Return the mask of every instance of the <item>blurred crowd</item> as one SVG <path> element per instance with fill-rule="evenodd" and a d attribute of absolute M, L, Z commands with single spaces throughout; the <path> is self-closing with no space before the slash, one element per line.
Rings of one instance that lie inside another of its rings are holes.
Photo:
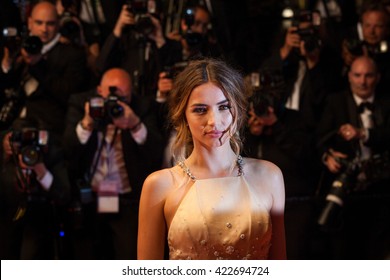
<path fill-rule="evenodd" d="M 286 194 L 285 220 L 288 259 L 390 259 L 390 44 L 390 0 L 251 1 L 119 0 L 55 0 L 49 1 L 1 0 L 0 19 L 0 137 L 2 144 L 0 148 L 0 259 L 136 259 L 139 197 L 144 179 L 153 171 L 176 164 L 170 148 L 176 132 L 167 118 L 167 103 L 175 75 L 193 61 L 203 57 L 223 59 L 242 72 L 246 79 L 248 88 L 247 126 L 244 132 L 244 155 L 269 160 L 281 168 L 285 180 Z"/>

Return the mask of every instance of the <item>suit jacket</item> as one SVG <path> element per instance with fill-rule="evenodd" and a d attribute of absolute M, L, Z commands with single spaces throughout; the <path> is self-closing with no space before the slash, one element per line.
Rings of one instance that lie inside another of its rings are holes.
<path fill-rule="evenodd" d="M 138 35 L 130 29 L 123 32 L 122 38 L 116 38 L 112 32 L 105 41 L 98 58 L 96 62 L 97 68 L 100 73 L 103 73 L 107 70 L 113 67 L 120 67 L 128 71 L 132 78 L 135 90 L 139 95 L 156 95 L 157 87 L 158 76 L 160 72 L 164 71 L 164 66 L 171 66 L 177 62 L 182 61 L 182 51 L 180 42 L 166 39 L 166 44 L 159 49 L 154 42 L 138 36 Z M 149 60 L 145 60 L 145 48 L 146 44 L 150 44 Z"/>
<path fill-rule="evenodd" d="M 351 91 L 349 90 L 330 95 L 327 99 L 326 105 L 320 123 L 318 124 L 317 139 L 317 146 L 321 155 L 330 148 L 343 152 L 352 157 L 355 155 L 357 149 L 360 149 L 360 145 L 358 140 L 348 142 L 342 139 L 337 133 L 337 132 L 341 125 L 349 123 L 356 127 L 361 128 L 362 126 L 359 113 Z M 382 153 L 387 150 L 390 150 L 390 105 L 388 101 L 376 97 L 373 102 L 374 106 L 373 114 L 374 128 L 369 130 L 369 139 L 365 145 L 371 148 L 373 153 Z"/>
<path fill-rule="evenodd" d="M 313 69 L 306 69 L 306 71 L 300 87 L 299 111 L 302 113 L 303 119 L 309 126 L 314 127 L 316 122 L 318 121 L 325 95 L 324 88 L 325 87 L 324 70 L 323 64 L 319 62 Z M 285 85 L 285 89 L 281 97 L 282 102 L 286 102 L 293 92 L 294 85 L 298 77 L 299 61 L 298 55 L 294 51 L 284 60 L 282 60 L 279 53 L 279 48 L 269 59 L 267 59 L 262 65 L 262 69 L 267 69 L 277 71 L 283 75 Z"/>
<path fill-rule="evenodd" d="M 12 157 L 5 161 L 2 148 L 1 146 L 0 151 L 1 161 L 0 166 L 0 206 L 0 216 L 6 220 L 11 221 L 16 212 L 16 210 L 22 201 L 28 202 L 27 209 L 33 208 L 37 205 L 44 205 L 51 210 L 53 201 L 57 205 L 64 205 L 70 201 L 70 185 L 67 171 L 64 159 L 64 152 L 58 139 L 49 133 L 49 141 L 47 150 L 41 152 L 43 161 L 46 167 L 53 176 L 53 181 L 49 191 L 44 190 L 32 172 L 30 184 L 27 192 L 21 191 L 16 174 L 16 165 Z M 3 141 L 4 131 L 0 140 Z"/>
<path fill-rule="evenodd" d="M 132 187 L 131 198 L 138 201 L 142 186 L 145 179 L 150 173 L 161 168 L 163 150 L 162 137 L 160 131 L 156 125 L 156 117 L 151 104 L 148 99 L 139 96 L 133 95 L 130 106 L 141 119 L 147 129 L 147 138 L 145 143 L 140 145 L 134 141 L 129 130 L 122 130 L 122 137 L 123 155 L 131 187 Z M 98 148 L 98 133 L 95 129 L 86 144 L 80 144 L 75 130 L 78 123 L 84 116 L 84 104 L 92 96 L 97 93 L 93 90 L 72 96 L 69 101 L 69 107 L 66 121 L 67 123 L 64 136 L 66 153 L 69 163 L 69 171 L 74 185 L 77 179 L 84 178 L 85 173 L 89 171 L 92 165 L 93 158 Z"/>
<path fill-rule="evenodd" d="M 64 120 L 66 112 L 68 99 L 71 94 L 84 90 L 87 85 L 86 80 L 87 75 L 86 64 L 86 55 L 84 50 L 67 44 L 57 43 L 37 64 L 28 66 L 24 64 L 19 65 L 6 74 L 2 73 L 7 81 L 7 87 L 20 88 L 21 92 L 21 98 L 25 100 L 25 104 L 27 108 L 27 116 L 40 119 L 55 133 L 62 134 L 64 127 Z M 39 82 L 39 86 L 30 96 L 26 97 L 21 86 L 22 81 L 26 76 L 31 76 Z"/>
<path fill-rule="evenodd" d="M 278 121 L 272 126 L 265 129 L 261 135 L 257 136 L 253 135 L 247 130 L 246 133 L 244 147 L 244 151 L 248 156 L 258 158 L 259 156 L 259 149 L 261 149 L 261 158 L 273 162 L 281 169 L 284 177 L 286 188 L 286 197 L 305 195 L 310 195 L 314 193 L 314 187 L 316 182 L 315 169 L 313 154 L 314 152 L 314 143 L 312 134 L 302 120 L 302 118 L 296 110 L 285 109 L 278 115 Z"/>

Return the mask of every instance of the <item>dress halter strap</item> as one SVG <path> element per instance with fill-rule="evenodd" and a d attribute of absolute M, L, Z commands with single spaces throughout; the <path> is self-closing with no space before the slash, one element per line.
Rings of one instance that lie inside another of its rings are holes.
<path fill-rule="evenodd" d="M 192 181 L 196 181 L 196 177 L 192 174 L 191 170 L 188 168 L 184 162 L 185 161 L 179 161 L 178 164 L 180 166 L 184 173 L 186 173 L 188 176 Z M 237 176 L 239 177 L 243 175 L 243 159 L 241 155 L 238 155 L 237 157 L 236 164 L 237 168 L 238 166 L 238 172 Z"/>

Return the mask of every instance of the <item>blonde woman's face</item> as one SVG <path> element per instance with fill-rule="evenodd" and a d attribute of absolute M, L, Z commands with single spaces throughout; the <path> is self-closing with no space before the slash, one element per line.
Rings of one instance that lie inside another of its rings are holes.
<path fill-rule="evenodd" d="M 225 144 L 229 138 L 228 130 L 233 120 L 230 103 L 220 88 L 211 83 L 206 83 L 195 88 L 192 92 L 189 99 L 185 113 L 189 128 L 195 145 L 199 144 L 207 148 L 218 147 Z"/>

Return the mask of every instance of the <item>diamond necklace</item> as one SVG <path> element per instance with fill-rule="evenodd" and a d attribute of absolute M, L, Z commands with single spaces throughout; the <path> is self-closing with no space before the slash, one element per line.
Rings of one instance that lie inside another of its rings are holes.
<path fill-rule="evenodd" d="M 192 181 L 196 181 L 196 177 L 194 176 L 190 170 L 183 161 L 179 161 L 178 164 L 182 169 L 184 173 L 186 173 Z M 238 177 L 243 175 L 243 159 L 241 155 L 238 155 L 237 157 L 236 164 L 238 168 L 238 173 L 237 175 Z"/>

